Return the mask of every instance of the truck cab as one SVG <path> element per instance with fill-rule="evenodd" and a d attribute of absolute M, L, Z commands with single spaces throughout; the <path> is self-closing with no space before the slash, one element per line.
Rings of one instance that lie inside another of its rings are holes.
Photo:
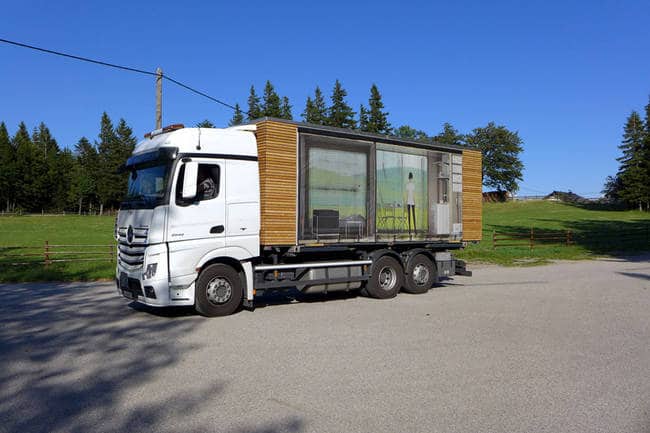
<path fill-rule="evenodd" d="M 118 256 L 116 274 L 118 290 L 121 295 L 151 306 L 182 306 L 195 304 L 195 283 L 200 269 L 214 262 L 231 262 L 241 281 L 237 281 L 239 290 L 246 286 L 246 279 L 252 279 L 251 259 L 258 256 L 260 247 L 259 188 L 256 139 L 252 130 L 233 129 L 187 128 L 177 125 L 150 133 L 139 143 L 122 169 L 128 173 L 128 190 L 117 217 L 115 236 L 118 243 Z M 213 282 L 215 304 L 225 303 L 229 296 L 240 296 L 233 284 L 223 279 Z"/>

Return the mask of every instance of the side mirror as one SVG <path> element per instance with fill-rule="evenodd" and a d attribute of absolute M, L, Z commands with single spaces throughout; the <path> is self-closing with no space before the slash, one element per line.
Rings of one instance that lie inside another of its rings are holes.
<path fill-rule="evenodd" d="M 197 194 L 198 165 L 198 162 L 187 162 L 184 166 L 185 168 L 183 185 L 182 192 L 182 196 L 183 200 L 191 200 L 195 198 Z"/>

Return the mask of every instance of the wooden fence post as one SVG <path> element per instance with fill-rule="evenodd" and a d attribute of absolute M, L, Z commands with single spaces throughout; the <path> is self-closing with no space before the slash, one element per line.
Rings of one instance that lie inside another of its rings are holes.
<path fill-rule="evenodd" d="M 571 230 L 567 230 L 566 235 L 566 245 L 569 246 L 571 245 L 572 241 L 572 234 Z"/>
<path fill-rule="evenodd" d="M 493 230 L 492 241 L 492 245 L 494 251 L 496 248 L 496 232 L 497 231 Z"/>
<path fill-rule="evenodd" d="M 47 240 L 45 240 L 44 251 L 44 262 L 45 266 L 48 266 L 50 264 L 49 251 L 49 241 Z"/>
<path fill-rule="evenodd" d="M 531 227 L 530 234 L 530 250 L 532 251 L 534 247 L 534 231 L 533 227 Z"/>

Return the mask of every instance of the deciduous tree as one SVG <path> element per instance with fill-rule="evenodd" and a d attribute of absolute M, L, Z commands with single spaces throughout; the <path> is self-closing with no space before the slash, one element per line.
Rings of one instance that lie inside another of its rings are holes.
<path fill-rule="evenodd" d="M 518 181 L 522 181 L 523 164 L 518 156 L 523 150 L 522 146 L 523 142 L 517 132 L 510 131 L 504 126 L 498 126 L 491 122 L 487 126 L 480 128 L 475 128 L 467 137 L 467 145 L 481 151 L 483 156 L 483 184 L 502 192 L 516 192 L 518 188 Z"/>
<path fill-rule="evenodd" d="M 464 136 L 458 132 L 458 130 L 453 127 L 451 123 L 445 122 L 443 125 L 443 131 L 439 134 L 434 137 L 435 142 L 443 144 L 452 145 L 464 145 L 465 141 Z"/>
<path fill-rule="evenodd" d="M 398 137 L 406 139 L 427 142 L 431 142 L 433 137 L 429 137 L 427 133 L 422 130 L 418 130 L 408 125 L 403 125 L 393 130 L 393 134 Z"/>

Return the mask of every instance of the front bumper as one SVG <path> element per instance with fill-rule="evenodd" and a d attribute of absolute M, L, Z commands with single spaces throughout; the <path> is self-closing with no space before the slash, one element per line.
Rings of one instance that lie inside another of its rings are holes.
<path fill-rule="evenodd" d="M 190 275 L 168 279 L 169 272 L 167 268 L 166 249 L 165 244 L 149 245 L 145 252 L 143 265 L 136 269 L 118 260 L 116 271 L 116 288 L 119 295 L 131 300 L 155 307 L 176 306 L 189 306 L 194 305 L 194 285 L 195 275 Z M 145 274 L 149 264 L 157 266 L 155 270 L 151 276 Z"/>
<path fill-rule="evenodd" d="M 167 280 L 142 280 L 141 276 L 118 268 L 118 276 L 116 279 L 116 288 L 119 295 L 130 300 L 139 302 L 143 304 L 156 307 L 175 306 L 190 306 L 194 305 L 194 283 L 182 291 L 175 289 L 170 290 L 170 286 Z"/>

